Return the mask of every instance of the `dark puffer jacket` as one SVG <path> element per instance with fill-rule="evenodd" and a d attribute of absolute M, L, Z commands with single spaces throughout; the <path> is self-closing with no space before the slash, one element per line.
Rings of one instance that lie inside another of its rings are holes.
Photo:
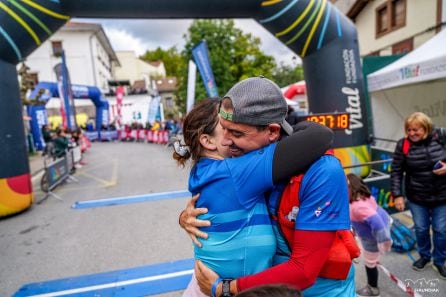
<path fill-rule="evenodd" d="M 439 160 L 446 161 L 446 148 L 438 130 L 434 129 L 433 133 L 424 140 L 415 143 L 410 141 L 410 147 L 406 156 L 403 152 L 403 146 L 404 138 L 398 141 L 393 157 L 391 176 L 391 190 L 393 197 L 402 196 L 402 181 L 405 172 L 404 183 L 407 197 L 409 201 L 428 207 L 434 207 L 446 203 L 446 175 L 436 175 L 432 172 L 434 164 Z"/>

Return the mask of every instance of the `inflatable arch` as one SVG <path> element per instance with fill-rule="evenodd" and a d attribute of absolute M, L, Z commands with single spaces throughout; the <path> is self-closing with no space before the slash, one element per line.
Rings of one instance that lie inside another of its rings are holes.
<path fill-rule="evenodd" d="M 72 84 L 71 87 L 71 93 L 74 99 L 90 99 L 96 107 L 96 131 L 100 134 L 102 125 L 108 126 L 109 122 L 109 105 L 107 100 L 102 94 L 98 87 L 78 85 Z M 59 89 L 57 83 L 49 82 L 39 82 L 31 93 L 29 97 L 31 99 L 35 99 L 38 94 L 44 89 L 44 94 L 40 98 L 41 101 L 47 101 L 53 97 L 61 97 L 59 93 Z M 39 125 L 35 125 L 31 127 L 34 137 L 36 136 L 41 137 L 41 133 Z M 38 149 L 41 149 L 42 144 L 36 139 L 34 141 L 37 145 Z"/>
<path fill-rule="evenodd" d="M 351 121 L 350 128 L 336 132 L 336 154 L 346 166 L 370 160 L 367 143 L 368 133 L 366 110 L 364 103 L 364 88 L 355 26 L 327 0 L 143 0 L 110 0 L 104 1 L 72 0 L 0 0 L 0 209 L 0 217 L 28 208 L 32 200 L 32 194 L 26 145 L 22 119 L 22 108 L 20 99 L 16 65 L 72 17 L 107 18 L 253 18 L 284 43 L 302 58 L 306 81 L 310 112 L 315 113 L 342 111 L 351 112 Z"/>

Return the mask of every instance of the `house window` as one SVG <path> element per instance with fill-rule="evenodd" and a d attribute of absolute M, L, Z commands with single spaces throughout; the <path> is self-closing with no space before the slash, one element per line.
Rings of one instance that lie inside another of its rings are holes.
<path fill-rule="evenodd" d="M 54 56 L 59 57 L 62 55 L 63 48 L 62 43 L 62 41 L 52 41 L 51 43 L 52 47 L 52 51 Z"/>
<path fill-rule="evenodd" d="M 376 9 L 376 37 L 379 37 L 393 31 L 397 29 L 405 26 L 406 18 L 406 0 L 388 0 Z"/>

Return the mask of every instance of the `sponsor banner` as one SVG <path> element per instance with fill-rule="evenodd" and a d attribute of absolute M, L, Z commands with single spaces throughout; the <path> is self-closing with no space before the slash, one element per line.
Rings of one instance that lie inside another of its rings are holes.
<path fill-rule="evenodd" d="M 148 118 L 147 120 L 152 126 L 155 121 L 160 119 L 160 101 L 161 99 L 159 95 L 158 96 L 152 97 L 149 107 Z"/>
<path fill-rule="evenodd" d="M 318 113 L 346 112 L 350 114 L 350 119 L 349 128 L 335 131 L 335 140 L 334 147 L 337 148 L 359 146 L 368 143 L 368 126 L 365 101 L 364 96 L 364 87 L 359 54 L 356 43 L 349 41 L 336 40 L 329 46 L 322 48 L 317 52 L 307 56 L 303 61 L 304 72 L 307 73 L 317 74 L 317 79 L 307 79 L 306 84 L 308 96 L 309 110 L 309 114 Z"/>
<path fill-rule="evenodd" d="M 117 129 L 120 129 L 121 125 L 122 108 L 124 93 L 124 88 L 123 86 L 119 86 L 116 90 L 116 118 L 115 116 L 116 121 L 116 125 Z"/>
<path fill-rule="evenodd" d="M 446 59 L 443 57 L 426 62 L 411 64 L 389 72 L 379 75 L 368 75 L 368 88 L 370 92 L 414 83 L 442 78 L 446 76 Z"/>
<path fill-rule="evenodd" d="M 212 70 L 210 63 L 207 46 L 205 40 L 200 43 L 192 49 L 192 54 L 195 62 L 199 70 L 207 92 L 208 96 L 213 97 L 218 97 L 218 93 L 217 88 Z"/>
<path fill-rule="evenodd" d="M 39 150 L 43 150 L 45 144 L 41 130 L 44 125 L 48 124 L 47 113 L 46 108 L 45 110 L 45 105 L 27 105 L 27 113 L 31 118 L 30 125 L 35 147 Z"/>
<path fill-rule="evenodd" d="M 58 83 L 58 88 L 61 105 L 60 109 L 62 120 L 63 127 L 68 129 L 73 130 L 77 128 L 75 117 L 75 109 L 74 104 L 73 93 L 71 88 L 71 84 L 65 58 L 65 54 L 62 50 L 62 62 L 56 65 L 54 68 Z"/>

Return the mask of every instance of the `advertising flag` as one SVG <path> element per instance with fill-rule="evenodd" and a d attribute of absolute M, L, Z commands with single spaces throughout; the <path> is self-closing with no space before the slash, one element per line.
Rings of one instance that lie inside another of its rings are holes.
<path fill-rule="evenodd" d="M 192 49 L 192 53 L 195 63 L 196 63 L 203 81 L 207 92 L 208 96 L 213 97 L 217 97 L 218 93 L 217 88 L 212 70 L 210 63 L 206 41 L 202 41 L 201 43 L 196 46 Z"/>
<path fill-rule="evenodd" d="M 124 87 L 122 86 L 118 86 L 116 90 L 116 111 L 117 115 L 116 116 L 116 126 L 119 130 L 121 126 L 121 120 L 122 108 L 124 93 Z"/>
<path fill-rule="evenodd" d="M 75 117 L 76 117 L 75 110 L 74 101 L 71 88 L 71 84 L 68 71 L 66 64 L 65 55 L 64 51 L 62 51 L 62 63 L 57 64 L 54 68 L 58 82 L 58 87 L 59 95 L 61 103 L 61 114 L 64 128 L 68 128 L 69 130 L 73 130 L 77 128 Z"/>
<path fill-rule="evenodd" d="M 195 98 L 195 92 L 196 74 L 197 65 L 191 60 L 189 62 L 188 68 L 188 72 L 187 93 L 187 107 L 186 111 L 189 112 L 192 108 L 194 104 Z"/>

